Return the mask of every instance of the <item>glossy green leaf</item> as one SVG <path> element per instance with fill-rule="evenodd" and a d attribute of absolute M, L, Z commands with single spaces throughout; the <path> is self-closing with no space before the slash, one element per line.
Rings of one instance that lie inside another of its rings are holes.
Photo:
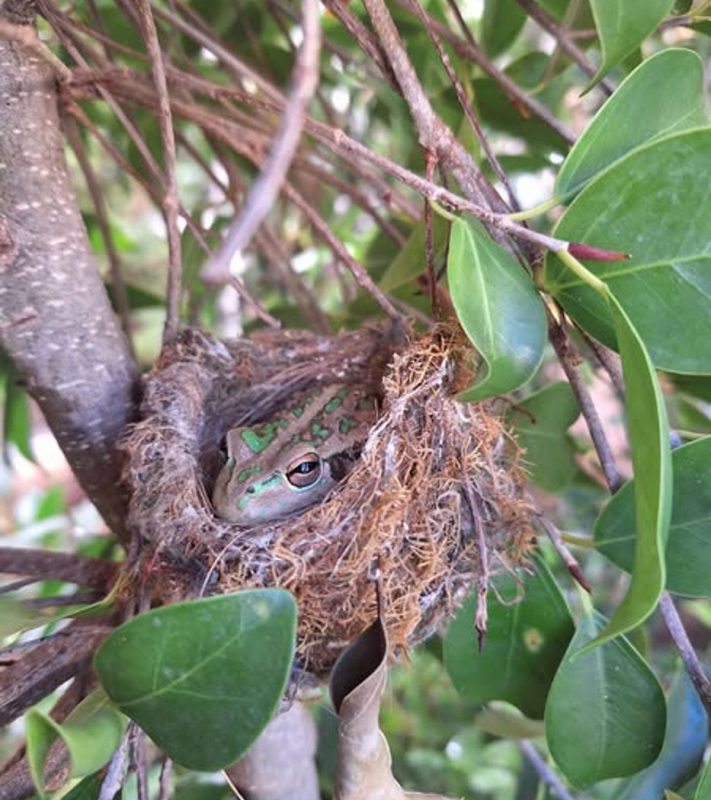
<path fill-rule="evenodd" d="M 39 796 L 45 797 L 43 777 L 45 765 L 50 748 L 55 739 L 61 738 L 69 753 L 71 762 L 70 777 L 80 777 L 92 774 L 106 764 L 120 743 L 126 723 L 125 719 L 112 704 L 102 690 L 97 690 L 82 701 L 61 725 L 47 714 L 37 709 L 31 709 L 25 716 L 28 758 L 32 779 Z"/>
<path fill-rule="evenodd" d="M 525 575 L 519 583 L 508 573 L 494 578 L 496 593 L 490 591 L 488 601 L 488 636 L 483 652 L 479 653 L 475 627 L 476 593 L 470 596 L 449 626 L 444 642 L 444 664 L 455 686 L 466 699 L 482 703 L 494 699 L 506 700 L 515 705 L 529 718 L 542 719 L 548 690 L 574 630 L 572 619 L 564 598 L 551 574 L 541 561 L 537 560 L 535 574 Z"/>
<path fill-rule="evenodd" d="M 638 47 L 647 36 L 651 34 L 672 8 L 673 0 L 589 0 L 602 50 L 602 63 L 591 84 L 592 85 L 605 75 L 612 67 L 619 63 L 630 53 Z"/>
<path fill-rule="evenodd" d="M 644 62 L 627 77 L 597 113 L 575 144 L 562 165 L 556 180 L 556 195 L 567 197 L 578 192 L 591 178 L 638 146 L 672 133 L 704 125 L 708 118 L 703 97 L 703 65 L 698 55 L 689 49 L 671 48 L 654 55 Z"/>
<path fill-rule="evenodd" d="M 544 388 L 517 404 L 511 414 L 518 443 L 525 451 L 524 460 L 532 482 L 550 492 L 559 491 L 571 481 L 577 470 L 574 458 L 574 446 L 566 431 L 577 418 L 580 412 L 574 393 L 567 382 L 558 382 Z"/>
<path fill-rule="evenodd" d="M 663 747 L 657 759 L 649 767 L 630 778 L 616 795 L 614 800 L 658 800 L 666 788 L 680 788 L 696 774 L 702 759 L 707 741 L 708 718 L 700 699 L 686 673 L 683 669 L 678 669 L 667 696 L 667 723 Z"/>
<path fill-rule="evenodd" d="M 213 771 L 231 764 L 248 749 L 272 717 L 284 692 L 293 656 L 295 640 L 296 606 L 289 592 L 276 589 L 247 591 L 171 605 L 144 614 L 119 627 L 103 644 L 95 657 L 95 667 L 105 690 L 122 711 L 138 723 L 173 760 L 192 769 Z"/>
<path fill-rule="evenodd" d="M 685 445 L 673 451 L 671 457 L 673 469 L 673 502 L 666 553 L 667 579 L 665 588 L 682 595 L 711 597 L 711 472 L 711 436 Z M 594 537 L 599 550 L 617 565 L 629 571 L 634 561 L 635 527 L 636 514 L 634 501 L 635 483 L 633 480 L 616 494 L 604 508 L 594 526 Z"/>
<path fill-rule="evenodd" d="M 62 800 L 98 800 L 105 775 L 101 772 L 97 772 L 84 778 L 68 792 L 62 796 Z"/>
<path fill-rule="evenodd" d="M 614 296 L 610 294 L 609 301 L 615 323 L 625 382 L 628 428 L 635 479 L 636 539 L 632 577 L 625 596 L 605 629 L 590 646 L 596 645 L 628 631 L 640 624 L 653 612 L 665 587 L 665 551 L 670 522 L 672 498 L 672 468 L 667 418 L 662 394 L 647 352 L 625 312 Z"/>
<path fill-rule="evenodd" d="M 546 324 L 544 308 L 530 278 L 516 261 L 493 241 L 478 221 L 456 219 L 452 226 L 448 263 L 449 288 L 460 323 L 484 361 L 481 372 L 473 386 L 460 393 L 459 400 L 476 401 L 510 392 L 524 384 L 533 376 L 541 362 L 546 342 Z"/>
<path fill-rule="evenodd" d="M 480 41 L 483 48 L 489 56 L 494 57 L 506 50 L 519 34 L 527 18 L 524 11 L 515 0 L 485 0 L 480 26 Z"/>
<path fill-rule="evenodd" d="M 711 254 L 707 243 L 711 240 L 711 214 L 707 213 L 708 167 L 711 162 L 711 129 L 697 129 L 668 136 L 634 150 L 597 177 L 575 199 L 556 226 L 555 235 L 569 241 L 583 241 L 590 245 L 631 254 L 629 261 L 588 263 L 589 270 L 605 281 L 625 309 L 657 367 L 683 373 L 711 373 L 711 349 L 707 344 L 711 315 L 708 298 L 711 294 Z M 609 309 L 604 299 L 551 256 L 546 259 L 544 286 L 589 334 L 614 348 L 615 334 Z"/>
<path fill-rule="evenodd" d="M 666 707 L 663 693 L 651 669 L 624 637 L 619 637 L 585 653 L 579 652 L 602 628 L 604 621 L 592 612 L 583 617 L 551 687 L 545 711 L 546 737 L 550 751 L 557 765 L 572 784 L 581 789 L 608 778 L 632 775 L 652 763 L 659 753 L 663 742 L 666 722 Z"/>
<path fill-rule="evenodd" d="M 414 227 L 406 243 L 399 253 L 386 270 L 379 282 L 380 288 L 386 292 L 390 292 L 410 282 L 426 270 L 425 241 L 425 232 L 424 221 Z M 435 258 L 436 262 L 443 258 L 447 246 L 449 230 L 449 223 L 437 214 L 433 214 L 433 239 Z"/>

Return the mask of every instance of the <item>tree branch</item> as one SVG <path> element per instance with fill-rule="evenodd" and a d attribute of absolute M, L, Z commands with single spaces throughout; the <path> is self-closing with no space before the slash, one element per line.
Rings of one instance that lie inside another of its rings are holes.
<path fill-rule="evenodd" d="M 0 318 L 0 344 L 10 356 L 28 390 L 37 401 L 79 481 L 114 532 L 125 540 L 125 501 L 120 485 L 115 445 L 126 424 L 135 416 L 137 373 L 96 268 L 65 161 L 52 72 L 31 50 L 0 38 L 0 95 L 11 98 L 0 116 Z"/>

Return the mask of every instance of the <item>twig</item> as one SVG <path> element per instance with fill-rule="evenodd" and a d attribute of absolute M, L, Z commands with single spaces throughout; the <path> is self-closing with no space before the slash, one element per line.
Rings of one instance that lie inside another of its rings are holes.
<path fill-rule="evenodd" d="M 158 800 L 170 800 L 172 793 L 173 761 L 165 756 L 162 761 L 159 780 L 159 787 Z"/>
<path fill-rule="evenodd" d="M 80 166 L 95 209 L 97 222 L 109 262 L 109 268 L 116 307 L 123 332 L 126 338 L 131 356 L 135 358 L 135 351 L 133 346 L 130 316 L 130 307 L 125 283 L 123 277 L 120 258 L 115 246 L 108 219 L 108 215 L 104 198 L 95 174 L 92 168 L 80 135 L 75 119 L 67 115 L 65 119 L 65 133 Z"/>
<path fill-rule="evenodd" d="M 465 195 L 482 207 L 491 208 L 497 211 L 506 211 L 505 204 L 485 178 L 471 157 L 447 126 L 435 112 L 427 97 L 414 69 L 395 24 L 383 0 L 364 0 L 364 4 L 393 70 L 416 127 L 420 144 L 427 150 L 434 152 L 443 166 L 452 173 L 462 188 Z"/>
<path fill-rule="evenodd" d="M 345 134 L 342 130 L 333 128 L 315 120 L 307 119 L 305 129 L 322 143 L 339 153 L 357 157 L 394 177 L 412 189 L 449 210 L 472 215 L 514 237 L 554 251 L 567 249 L 568 242 L 526 228 L 503 214 L 498 214 L 456 194 L 446 188 L 428 181 L 423 177 L 376 153 Z M 251 144 L 245 141 L 245 131 L 209 109 L 173 96 L 172 101 L 174 113 L 179 114 L 199 125 L 213 137 L 222 141 L 251 160 L 255 160 L 255 153 Z M 113 75 L 113 90 L 115 94 L 120 92 L 123 100 L 152 108 L 154 100 L 140 85 L 141 75 L 130 70 L 120 70 Z M 90 83 L 95 82 L 97 75 L 83 76 Z M 245 101 L 250 103 L 250 98 L 245 95 Z M 269 105 L 259 100 L 262 106 Z"/>
<path fill-rule="evenodd" d="M 125 733 L 120 744 L 109 763 L 106 774 L 102 782 L 98 798 L 98 800 L 113 800 L 119 794 L 127 772 L 128 766 L 127 754 L 129 733 Z"/>
<path fill-rule="evenodd" d="M 73 75 L 71 69 L 66 65 L 39 39 L 35 30 L 31 25 L 16 25 L 0 17 L 0 37 L 16 43 L 29 49 L 36 55 L 48 64 L 61 81 L 69 81 Z"/>
<path fill-rule="evenodd" d="M 419 0 L 414 0 L 414 5 L 419 17 L 438 53 L 441 62 L 454 88 L 460 105 L 496 177 L 504 187 L 508 196 L 509 204 L 509 209 L 521 210 L 509 181 L 489 143 L 475 115 L 459 78 L 453 68 L 451 62 L 438 34 L 428 23 L 428 19 Z"/>
<path fill-rule="evenodd" d="M 230 228 L 218 252 L 207 263 L 202 272 L 203 279 L 211 283 L 224 282 L 230 274 L 229 265 L 234 254 L 247 246 L 262 221 L 272 206 L 284 181 L 301 136 L 307 106 L 318 85 L 320 45 L 320 24 L 318 0 L 304 0 L 302 24 L 304 39 L 298 53 L 292 76 L 292 85 L 270 153 L 264 164 L 260 175 L 251 188 L 239 217 Z"/>
<path fill-rule="evenodd" d="M 580 360 L 579 353 L 569 338 L 563 324 L 551 321 L 549 328 L 549 338 L 578 402 L 595 448 L 610 492 L 614 493 L 619 489 L 623 482 L 618 470 L 599 415 L 588 390 L 581 378 L 578 367 Z"/>
<path fill-rule="evenodd" d="M 538 522 L 544 529 L 556 551 L 574 580 L 587 592 L 591 593 L 591 587 L 578 562 L 563 541 L 561 534 L 557 527 L 542 514 L 538 518 Z"/>
<path fill-rule="evenodd" d="M 592 78 L 597 72 L 597 68 L 592 64 L 583 51 L 578 48 L 571 40 L 565 27 L 541 7 L 533 0 L 515 0 L 526 12 L 532 18 L 546 31 L 554 37 L 560 47 L 580 68 L 585 74 Z M 610 79 L 604 78 L 596 85 L 608 96 L 614 92 L 615 88 Z"/>
<path fill-rule="evenodd" d="M 178 227 L 179 199 L 176 172 L 175 140 L 170 102 L 162 52 L 149 0 L 136 0 L 142 34 L 146 43 L 151 62 L 151 70 L 158 99 L 158 117 L 164 154 L 165 170 L 165 192 L 161 202 L 166 221 L 169 260 L 167 281 L 166 316 L 163 337 L 164 345 L 173 340 L 178 333 L 181 300 L 182 266 L 180 232 Z"/>
<path fill-rule="evenodd" d="M 665 591 L 661 597 L 659 605 L 665 624 L 674 643 L 681 657 L 690 678 L 707 712 L 711 715 L 711 684 L 695 651 L 674 603 L 669 593 Z"/>
<path fill-rule="evenodd" d="M 550 768 L 533 744 L 527 740 L 523 739 L 517 742 L 519 749 L 532 765 L 542 782 L 551 788 L 558 796 L 562 800 L 575 800 L 575 797 L 568 790 L 554 771 Z"/>
<path fill-rule="evenodd" d="M 474 527 L 477 545 L 477 559 L 479 573 L 477 579 L 477 602 L 475 618 L 475 626 L 477 633 L 479 653 L 483 652 L 487 636 L 488 620 L 487 598 L 490 572 L 489 573 L 488 552 L 485 530 L 482 521 L 479 500 L 469 483 L 465 481 L 463 485 L 468 506 L 470 510 Z"/>
<path fill-rule="evenodd" d="M 532 115 L 540 119 L 559 135 L 564 141 L 571 145 L 575 142 L 576 137 L 570 129 L 558 120 L 550 110 L 523 91 L 509 76 L 499 70 L 494 64 L 480 49 L 469 34 L 464 40 L 458 36 L 443 23 L 428 13 L 428 24 L 452 46 L 457 54 L 475 63 L 497 83 L 501 86 L 514 101 Z M 394 0 L 398 5 L 411 13 L 415 15 L 413 0 Z"/>
<path fill-rule="evenodd" d="M 624 398 L 625 394 L 625 387 L 622 372 L 620 365 L 619 356 L 590 337 L 586 332 L 579 329 L 579 331 L 600 364 L 607 373 L 620 398 Z"/>
<path fill-rule="evenodd" d="M 398 319 L 400 315 L 396 308 L 369 276 L 365 269 L 349 252 L 343 243 L 333 233 L 326 222 L 310 204 L 290 184 L 285 183 L 282 189 L 285 195 L 304 215 L 317 233 L 328 245 L 341 262 L 346 266 L 353 276 L 357 284 L 370 294 L 388 316 L 394 319 Z"/>
<path fill-rule="evenodd" d="M 435 318 L 439 318 L 439 308 L 437 288 L 437 278 L 435 264 L 433 214 L 431 204 L 425 200 L 424 204 L 423 215 L 425 239 L 424 240 L 425 250 L 426 272 L 430 301 L 430 306 L 432 314 Z M 426 176 L 428 180 L 432 180 L 438 157 L 430 151 L 425 151 Z"/>
<path fill-rule="evenodd" d="M 34 578 L 40 580 L 54 579 L 72 583 L 89 588 L 105 590 L 115 580 L 120 564 L 104 559 L 92 558 L 70 553 L 54 552 L 24 548 L 0 547 L 0 573 Z"/>

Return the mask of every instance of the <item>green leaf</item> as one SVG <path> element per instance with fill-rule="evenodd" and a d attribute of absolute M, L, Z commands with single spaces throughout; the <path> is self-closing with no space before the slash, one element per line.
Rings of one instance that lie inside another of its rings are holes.
<path fill-rule="evenodd" d="M 685 445 L 673 451 L 671 458 L 673 469 L 673 503 L 666 552 L 667 579 L 666 587 L 669 591 L 690 596 L 711 596 L 711 539 L 708 534 L 711 527 L 711 436 Z M 634 501 L 635 481 L 631 481 L 609 501 L 595 523 L 594 536 L 599 550 L 614 563 L 628 571 L 633 567 L 634 555 L 636 514 Z"/>
<path fill-rule="evenodd" d="M 694 800 L 711 800 L 711 761 L 709 761 L 704 770 L 700 781 L 694 795 Z"/>
<path fill-rule="evenodd" d="M 661 749 L 666 723 L 666 707 L 663 693 L 651 669 L 624 637 L 620 637 L 590 651 L 586 645 L 604 624 L 604 619 L 592 612 L 583 617 L 552 684 L 545 711 L 546 737 L 551 754 L 566 778 L 575 786 L 582 789 L 604 779 L 634 774 L 654 761 Z"/>
<path fill-rule="evenodd" d="M 572 619 L 562 593 L 545 565 L 537 558 L 535 573 L 518 580 L 510 574 L 499 575 L 493 580 L 496 592 L 490 592 L 488 602 L 488 637 L 483 653 L 479 653 L 474 621 L 476 606 L 476 592 L 470 596 L 449 626 L 444 642 L 444 664 L 456 688 L 466 699 L 481 703 L 494 699 L 506 700 L 517 706 L 528 718 L 542 719 L 548 690 L 574 630 Z"/>
<path fill-rule="evenodd" d="M 102 645 L 95 658 L 95 670 L 111 699 L 130 717 L 137 722 L 173 760 L 192 769 L 213 771 L 231 764 L 251 746 L 273 715 L 285 689 L 294 652 L 296 607 L 290 593 L 276 589 L 259 589 L 170 605 L 142 615 L 119 627 Z"/>
<path fill-rule="evenodd" d="M 590 86 L 594 85 L 613 67 L 639 46 L 646 37 L 651 34 L 670 11 L 674 0 L 589 0 L 602 49 L 602 63 Z"/>
<path fill-rule="evenodd" d="M 3 358 L 5 392 L 3 426 L 3 437 L 4 447 L 9 443 L 13 443 L 24 457 L 32 462 L 36 461 L 31 446 L 31 424 L 28 394 L 19 385 L 19 377 L 10 359 Z M 4 456 L 7 461 L 8 455 L 5 451 Z"/>
<path fill-rule="evenodd" d="M 380 288 L 385 292 L 390 292 L 408 283 L 424 272 L 426 268 L 425 243 L 425 227 L 423 221 L 414 226 L 410 235 L 404 246 L 385 272 L 379 282 Z M 433 214 L 433 242 L 435 258 L 435 262 L 443 258 L 447 247 L 449 228 L 449 223 L 437 214 Z"/>
<path fill-rule="evenodd" d="M 483 13 L 480 26 L 480 37 L 481 45 L 486 53 L 491 57 L 495 57 L 505 51 L 517 37 L 527 19 L 525 12 L 514 0 L 485 0 Z"/>
<path fill-rule="evenodd" d="M 698 129 L 668 136 L 632 151 L 593 180 L 575 199 L 556 226 L 555 236 L 570 241 L 582 241 L 595 246 L 631 254 L 629 261 L 588 263 L 589 270 L 605 281 L 624 307 L 657 367 L 683 373 L 711 373 L 711 349 L 707 344 L 710 319 L 708 298 L 711 294 L 711 214 L 707 214 L 708 166 L 711 162 L 711 129 Z M 612 348 L 616 345 L 610 310 L 603 298 L 552 257 L 547 257 L 543 284 L 584 330 Z"/>
<path fill-rule="evenodd" d="M 515 432 L 518 443 L 525 451 L 525 460 L 532 483 L 550 492 L 557 492 L 571 481 L 577 470 L 574 458 L 574 447 L 566 431 L 579 415 L 580 411 L 574 394 L 568 383 L 563 381 L 548 386 L 531 395 L 518 405 L 510 416 L 515 420 Z"/>
<path fill-rule="evenodd" d="M 97 800 L 104 780 L 104 776 L 100 771 L 84 778 L 66 794 L 62 795 L 62 800 Z"/>
<path fill-rule="evenodd" d="M 510 392 L 524 384 L 533 376 L 541 362 L 546 342 L 546 323 L 543 305 L 530 278 L 516 261 L 492 241 L 479 221 L 456 219 L 452 226 L 448 262 L 448 280 L 453 302 L 461 325 L 485 362 L 485 368 L 474 384 L 459 395 L 459 400 L 476 401 Z"/>
<path fill-rule="evenodd" d="M 591 178 L 638 146 L 672 133 L 704 125 L 708 118 L 703 97 L 703 64 L 698 55 L 689 49 L 671 48 L 660 52 L 644 62 L 627 77 L 597 113 L 573 147 L 559 171 L 556 181 L 556 195 L 567 197 L 578 192 Z"/>
<path fill-rule="evenodd" d="M 0 640 L 13 634 L 39 627 L 59 618 L 64 614 L 51 613 L 44 609 L 36 609 L 6 597 L 0 597 Z"/>
<path fill-rule="evenodd" d="M 658 758 L 649 767 L 630 778 L 616 795 L 614 800 L 658 800 L 666 787 L 680 788 L 697 773 L 703 756 L 707 740 L 708 718 L 700 699 L 686 673 L 683 669 L 678 669 L 667 696 L 667 723 L 663 746 Z"/>
<path fill-rule="evenodd" d="M 624 598 L 606 628 L 588 647 L 596 646 L 639 625 L 654 611 L 665 585 L 665 560 L 664 556 L 670 521 L 672 496 L 672 469 L 668 426 L 663 398 L 656 376 L 644 346 L 621 305 L 611 293 L 609 301 L 615 323 L 625 382 L 628 426 L 635 480 L 636 538 L 634 563 L 631 580 Z"/>
<path fill-rule="evenodd" d="M 25 717 L 28 757 L 31 776 L 40 797 L 46 797 L 43 778 L 46 761 L 51 745 L 57 737 L 62 739 L 69 753 L 71 762 L 71 777 L 82 777 L 95 772 L 107 763 L 119 745 L 125 726 L 126 720 L 111 703 L 103 691 L 97 690 L 84 699 L 72 712 L 61 725 L 49 715 L 35 708 L 28 711 Z"/>
<path fill-rule="evenodd" d="M 528 739 L 542 737 L 545 732 L 543 722 L 532 720 L 520 714 L 508 710 L 485 708 L 474 717 L 474 725 L 481 730 L 498 737 L 509 739 Z"/>

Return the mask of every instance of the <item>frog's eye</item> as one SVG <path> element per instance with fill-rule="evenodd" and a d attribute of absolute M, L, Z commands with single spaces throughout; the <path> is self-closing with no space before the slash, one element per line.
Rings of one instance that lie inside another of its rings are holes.
<path fill-rule="evenodd" d="M 315 453 L 308 453 L 296 460 L 289 465 L 286 471 L 286 476 L 289 483 L 296 488 L 306 488 L 315 484 L 320 478 L 322 469 L 320 457 Z"/>

